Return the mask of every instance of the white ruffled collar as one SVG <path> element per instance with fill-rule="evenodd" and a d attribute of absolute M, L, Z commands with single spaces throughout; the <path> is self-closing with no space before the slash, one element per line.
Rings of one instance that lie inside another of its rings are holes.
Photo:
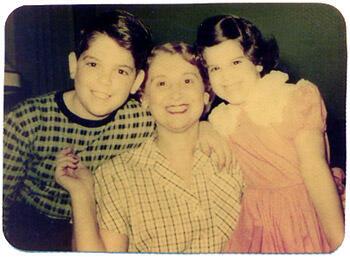
<path fill-rule="evenodd" d="M 295 87 L 291 87 L 286 83 L 288 79 L 288 75 L 279 71 L 272 71 L 259 80 L 253 92 L 249 95 L 247 103 L 244 107 L 244 112 L 253 123 L 262 126 L 269 126 L 269 125 L 282 122 L 282 115 L 284 106 L 287 104 L 287 98 L 290 94 L 288 93 Z M 222 103 L 212 111 L 209 117 L 209 121 L 213 124 L 214 128 L 224 135 L 228 135 L 233 132 L 238 124 L 238 116 L 242 113 L 242 108 L 238 105 L 226 104 Z"/>

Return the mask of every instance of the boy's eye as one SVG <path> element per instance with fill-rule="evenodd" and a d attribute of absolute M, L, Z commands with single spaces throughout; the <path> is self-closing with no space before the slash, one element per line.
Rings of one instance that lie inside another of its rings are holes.
<path fill-rule="evenodd" d="M 240 60 L 235 60 L 231 63 L 234 65 L 238 65 L 239 64 L 243 62 Z"/>
<path fill-rule="evenodd" d="M 194 80 L 193 82 L 193 79 L 188 78 L 184 80 L 184 82 L 186 85 L 193 84 Z"/>
<path fill-rule="evenodd" d="M 127 71 L 123 69 L 118 69 L 118 74 L 124 75 L 128 75 L 129 74 L 128 71 Z"/>
<path fill-rule="evenodd" d="M 95 62 L 90 62 L 86 63 L 86 65 L 92 67 L 96 67 L 97 65 L 97 63 Z"/>
<path fill-rule="evenodd" d="M 162 87 L 166 86 L 167 85 L 166 81 L 158 81 L 157 84 L 157 86 Z"/>

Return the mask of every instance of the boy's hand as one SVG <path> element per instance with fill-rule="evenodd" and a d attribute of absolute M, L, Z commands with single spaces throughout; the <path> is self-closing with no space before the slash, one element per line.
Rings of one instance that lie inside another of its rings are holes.
<path fill-rule="evenodd" d="M 72 195 L 77 195 L 93 197 L 94 195 L 94 184 L 93 177 L 91 173 L 84 165 L 80 160 L 78 156 L 74 154 L 73 148 L 66 148 L 59 152 L 56 158 L 56 162 L 55 181 L 59 184 L 64 188 Z"/>
<path fill-rule="evenodd" d="M 219 134 L 212 126 L 209 122 L 205 121 L 201 121 L 199 125 L 199 141 L 200 149 L 208 156 L 214 155 L 214 157 L 217 161 L 217 164 L 220 170 L 224 167 L 229 167 L 232 162 L 232 151 L 230 147 L 227 139 Z"/>

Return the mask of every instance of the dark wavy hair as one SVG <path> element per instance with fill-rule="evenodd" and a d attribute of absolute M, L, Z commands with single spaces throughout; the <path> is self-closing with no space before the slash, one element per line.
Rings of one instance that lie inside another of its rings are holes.
<path fill-rule="evenodd" d="M 204 66 L 206 65 L 205 61 L 203 57 L 204 48 L 213 46 L 230 39 L 239 40 L 245 55 L 256 65 L 262 65 L 263 69 L 260 74 L 263 76 L 268 73 L 277 66 L 279 55 L 279 51 L 277 43 L 274 38 L 267 40 L 264 39 L 259 29 L 249 21 L 243 18 L 232 15 L 216 15 L 218 16 L 213 16 L 206 19 L 199 25 L 197 32 L 197 38 L 194 44 L 197 52 Z"/>
<path fill-rule="evenodd" d="M 197 67 L 201 76 L 204 85 L 204 89 L 209 95 L 209 102 L 205 108 L 202 116 L 206 114 L 210 110 L 210 105 L 214 97 L 214 93 L 209 85 L 209 80 L 208 75 L 206 69 L 199 58 L 196 54 L 194 47 L 186 43 L 182 42 L 173 42 L 169 43 L 165 43 L 154 47 L 151 52 L 147 59 L 145 70 L 145 79 L 137 95 L 140 100 L 145 89 L 146 81 L 147 83 L 148 71 L 150 66 L 154 58 L 160 53 L 179 54 L 184 60 L 193 65 Z"/>
<path fill-rule="evenodd" d="M 82 53 L 88 49 L 91 42 L 98 33 L 105 34 L 116 41 L 120 46 L 130 51 L 134 59 L 136 69 L 139 70 L 144 68 L 146 61 L 148 55 L 153 46 L 152 36 L 150 31 L 139 18 L 123 10 L 113 10 L 115 11 L 106 12 L 101 14 L 94 19 L 91 19 L 85 27 L 80 32 L 80 38 L 76 48 L 76 54 L 78 58 Z"/>

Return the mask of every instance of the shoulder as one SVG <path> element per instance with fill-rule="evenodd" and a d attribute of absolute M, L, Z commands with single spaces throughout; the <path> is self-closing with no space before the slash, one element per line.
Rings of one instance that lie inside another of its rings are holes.
<path fill-rule="evenodd" d="M 147 141 L 142 144 L 138 148 L 130 149 L 117 155 L 113 158 L 105 162 L 96 170 L 95 175 L 97 177 L 108 177 L 112 179 L 124 180 L 128 180 L 132 178 L 134 173 L 139 173 L 139 167 L 143 167 L 143 157 L 148 156 L 145 153 L 145 148 L 148 143 Z"/>
<path fill-rule="evenodd" d="M 320 112 L 325 113 L 322 115 L 326 115 L 326 111 L 323 99 L 319 90 L 317 86 L 311 82 L 305 79 L 301 79 L 295 84 L 289 84 L 289 90 L 286 95 L 285 99 L 284 116 L 289 116 L 288 113 L 292 116 L 299 116 L 300 118 L 308 116 L 312 113 L 316 112 Z"/>
<path fill-rule="evenodd" d="M 48 113 L 52 111 L 52 108 L 55 108 L 55 92 L 47 93 L 47 94 L 36 97 L 29 98 L 18 104 L 5 116 L 5 120 L 9 122 L 12 121 L 16 121 L 21 124 L 22 128 L 28 125 L 32 125 L 38 123 L 41 118 L 43 113 Z"/>
<path fill-rule="evenodd" d="M 283 110 L 283 120 L 281 124 L 281 128 L 283 129 L 283 133 L 289 137 L 294 137 L 296 133 L 303 129 L 313 130 L 317 130 L 323 132 L 326 130 L 326 121 L 327 113 L 325 105 L 319 90 L 317 86 L 311 82 L 303 79 L 294 84 L 290 86 L 291 90 L 287 93 L 286 103 Z"/>
<path fill-rule="evenodd" d="M 129 116 L 134 118 L 137 117 L 143 116 L 145 117 L 149 117 L 152 115 L 144 109 L 138 101 L 132 98 L 131 98 L 127 100 L 127 101 L 118 111 L 119 115 Z"/>
<path fill-rule="evenodd" d="M 129 128 L 136 129 L 140 129 L 144 130 L 153 131 L 154 125 L 154 121 L 151 115 L 151 113 L 144 109 L 139 102 L 132 98 L 130 98 L 117 112 L 116 117 L 115 115 L 115 120 Z"/>
<path fill-rule="evenodd" d="M 303 108 L 308 108 L 315 104 L 322 102 L 322 97 L 318 88 L 316 85 L 309 81 L 304 79 L 300 79 L 296 84 L 291 87 L 295 88 L 290 93 L 288 96 L 288 100 L 289 104 L 294 105 L 296 105 L 296 107 Z"/>
<path fill-rule="evenodd" d="M 54 102 L 55 94 L 53 91 L 52 93 L 48 93 L 44 95 L 29 98 L 14 106 L 10 113 L 17 114 L 23 112 L 30 113 L 32 112 L 48 105 L 52 105 Z"/>

